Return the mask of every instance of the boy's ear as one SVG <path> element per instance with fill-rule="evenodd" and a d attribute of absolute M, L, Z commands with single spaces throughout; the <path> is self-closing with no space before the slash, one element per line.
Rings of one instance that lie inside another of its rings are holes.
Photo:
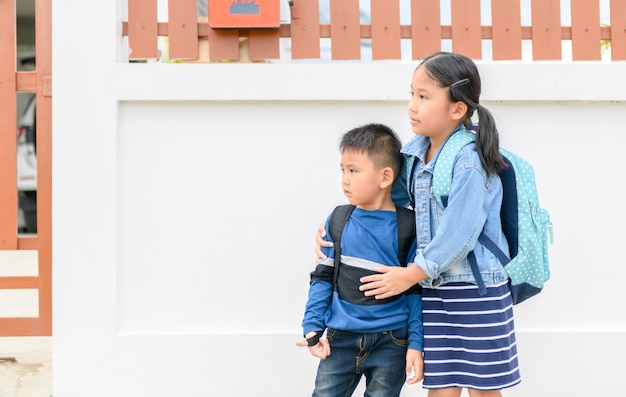
<path fill-rule="evenodd" d="M 392 168 L 390 167 L 386 167 L 381 170 L 381 173 L 380 188 L 384 189 L 387 188 L 393 184 L 394 180 L 394 172 Z"/>
<path fill-rule="evenodd" d="M 452 116 L 454 120 L 462 120 L 464 119 L 468 109 L 468 105 L 461 101 L 457 101 L 457 102 L 451 104 L 452 108 L 451 110 L 452 112 Z"/>

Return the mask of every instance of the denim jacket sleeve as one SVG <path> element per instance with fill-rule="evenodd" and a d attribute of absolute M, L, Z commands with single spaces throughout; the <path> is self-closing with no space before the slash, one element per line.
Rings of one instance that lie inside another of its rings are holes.
<path fill-rule="evenodd" d="M 431 241 L 422 249 L 417 252 L 415 262 L 430 277 L 422 283 L 431 286 L 441 273 L 448 272 L 456 265 L 461 266 L 462 262 L 473 249 L 488 217 L 497 211 L 499 217 L 499 205 L 493 205 L 501 186 L 498 176 L 487 175 L 481 164 L 473 145 L 468 145 L 461 150 L 455 162 L 453 177 L 449 199 L 445 211 L 439 208 L 431 192 L 430 203 L 431 220 Z"/>

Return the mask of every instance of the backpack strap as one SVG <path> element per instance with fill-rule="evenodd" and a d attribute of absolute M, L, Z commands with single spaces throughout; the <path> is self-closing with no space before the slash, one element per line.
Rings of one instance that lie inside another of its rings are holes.
<path fill-rule="evenodd" d="M 407 267 L 409 260 L 408 255 L 416 238 L 416 223 L 414 211 L 404 207 L 396 206 L 396 212 L 398 228 L 398 258 L 402 267 Z M 417 294 L 421 295 L 422 289 L 421 285 L 418 283 L 413 286 L 403 293 L 406 295 Z"/>
<path fill-rule="evenodd" d="M 504 266 L 509 262 L 509 258 L 507 256 L 497 245 L 497 244 L 486 235 L 483 230 L 478 237 L 478 241 L 493 254 L 494 254 L 501 264 Z M 468 255 L 468 261 L 469 261 L 471 270 L 477 284 L 480 296 L 486 295 L 486 287 L 479 271 L 477 261 L 473 250 Z"/>
<path fill-rule="evenodd" d="M 444 209 L 447 205 L 447 200 L 450 193 L 454 164 L 457 155 L 464 146 L 475 141 L 476 135 L 463 127 L 447 138 L 439 152 L 435 165 L 433 176 L 433 192 L 440 208 Z"/>
<path fill-rule="evenodd" d="M 514 169 L 510 161 L 506 156 L 506 152 L 502 148 L 503 160 L 507 163 L 508 167 L 501 171 L 499 175 L 503 186 L 503 200 L 500 214 L 502 227 L 509 246 L 509 252 L 512 258 L 517 254 L 518 232 L 518 206 L 515 177 Z M 487 236 L 483 230 L 478 238 L 478 242 L 490 251 L 499 261 L 504 266 L 510 261 L 506 254 L 498 247 L 496 243 Z M 478 265 L 473 251 L 468 254 L 468 258 L 472 272 L 479 288 L 479 295 L 486 295 L 486 288 L 478 269 Z"/>
<path fill-rule="evenodd" d="M 471 270 L 477 285 L 478 289 L 479 296 L 483 296 L 487 294 L 486 286 L 478 268 L 478 266 L 474 251 L 469 251 L 467 258 L 470 265 Z"/>
<path fill-rule="evenodd" d="M 330 217 L 329 224 L 329 233 L 334 245 L 334 258 L 333 281 L 333 290 L 337 290 L 337 279 L 341 255 L 341 237 L 346 224 L 355 207 L 354 205 L 349 204 L 338 206 L 334 209 Z"/>
<path fill-rule="evenodd" d="M 462 128 L 450 136 L 443 145 L 438 155 L 433 175 L 433 192 L 439 206 L 443 209 L 447 208 L 448 198 L 450 193 L 452 181 L 454 162 L 458 154 L 463 147 L 468 144 L 475 141 L 475 134 L 464 128 Z M 487 293 L 485 284 L 479 271 L 477 261 L 474 253 L 472 250 L 467 256 L 470 267 L 478 288 L 479 296 L 483 296 Z M 487 236 L 481 231 L 481 236 Z"/>
<path fill-rule="evenodd" d="M 411 248 L 416 237 L 415 215 L 413 211 L 404 207 L 396 206 L 396 212 L 398 228 L 398 258 L 401 266 L 406 267 L 407 265 L 408 255 Z"/>

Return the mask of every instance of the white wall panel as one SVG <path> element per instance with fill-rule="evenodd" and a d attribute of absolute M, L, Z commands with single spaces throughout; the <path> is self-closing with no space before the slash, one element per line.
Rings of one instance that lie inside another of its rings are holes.
<path fill-rule="evenodd" d="M 308 285 L 308 274 L 314 263 L 312 240 L 317 225 L 324 220 L 336 203 L 347 202 L 340 190 L 338 141 L 342 133 L 359 124 L 384 119 L 389 122 L 400 119 L 397 107 L 390 103 L 378 104 L 366 103 L 359 107 L 363 114 L 355 114 L 353 107 L 342 103 L 313 103 L 303 107 L 300 103 L 252 102 L 122 102 L 119 114 L 120 128 L 117 135 L 117 268 L 118 328 L 123 333 L 159 333 L 267 332 L 274 330 L 297 330 Z"/>

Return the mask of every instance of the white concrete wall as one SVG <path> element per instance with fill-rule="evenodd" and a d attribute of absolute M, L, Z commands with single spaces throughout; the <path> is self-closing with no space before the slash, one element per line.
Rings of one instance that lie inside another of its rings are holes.
<path fill-rule="evenodd" d="M 370 121 L 389 123 L 407 142 L 411 135 L 406 114 L 410 77 L 415 64 L 267 65 L 174 65 L 117 63 L 124 48 L 115 23 L 123 12 L 114 2 L 67 1 L 53 4 L 53 133 L 53 360 L 55 397 L 146 396 L 298 396 L 310 394 L 317 364 L 307 351 L 296 347 L 313 259 L 314 230 L 335 204 L 344 202 L 339 187 L 337 140 L 348 128 Z M 515 308 L 523 384 L 506 392 L 506 396 L 621 396 L 626 383 L 620 372 L 626 349 L 626 321 L 622 283 L 626 277 L 622 249 L 626 220 L 624 180 L 626 146 L 622 131 L 626 114 L 626 64 L 480 64 L 484 88 L 482 102 L 493 111 L 502 133 L 502 145 L 525 156 L 535 165 L 542 204 L 552 212 L 556 243 L 550 248 L 553 276 L 542 295 Z M 426 396 L 420 386 L 412 386 L 402 396 Z"/>

